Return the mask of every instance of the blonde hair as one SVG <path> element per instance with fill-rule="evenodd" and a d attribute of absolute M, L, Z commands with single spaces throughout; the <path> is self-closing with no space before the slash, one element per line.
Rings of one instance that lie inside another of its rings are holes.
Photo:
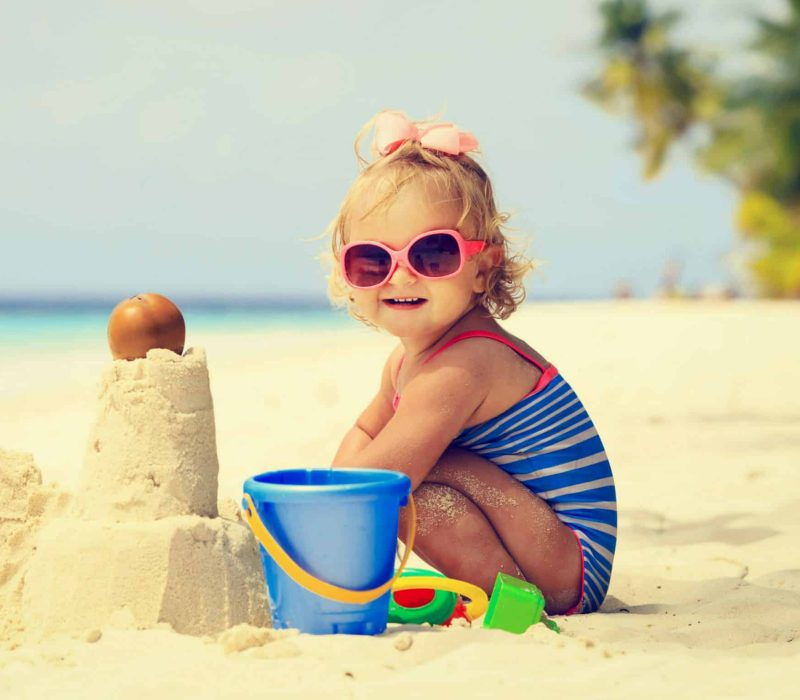
<path fill-rule="evenodd" d="M 450 199 L 461 203 L 462 210 L 457 229 L 469 221 L 473 226 L 476 240 L 486 241 L 487 246 L 496 246 L 503 252 L 500 261 L 488 272 L 486 288 L 477 301 L 495 318 L 505 319 L 525 300 L 524 275 L 533 268 L 533 263 L 521 254 L 512 253 L 511 243 L 503 230 L 510 216 L 496 209 L 491 181 L 483 168 L 472 158 L 465 154 L 454 156 L 427 149 L 415 141 L 406 141 L 390 154 L 381 156 L 373 152 L 372 162 L 361 156 L 361 142 L 374 124 L 374 117 L 360 131 L 355 140 L 354 148 L 360 171 L 346 195 L 336 216 L 325 231 L 330 236 L 332 260 L 327 256 L 332 268 L 328 277 L 328 296 L 335 305 L 346 306 L 350 315 L 368 325 L 372 325 L 358 311 L 353 303 L 349 288 L 342 277 L 339 260 L 355 205 L 367 191 L 375 198 L 370 208 L 363 216 L 390 207 L 402 189 L 411 183 L 422 182 L 427 186 L 434 185 Z"/>

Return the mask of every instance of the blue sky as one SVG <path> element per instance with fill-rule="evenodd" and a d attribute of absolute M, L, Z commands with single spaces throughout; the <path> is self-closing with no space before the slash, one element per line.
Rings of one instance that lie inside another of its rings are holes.
<path fill-rule="evenodd" d="M 511 212 L 521 246 L 543 264 L 527 283 L 531 297 L 595 297 L 609 294 L 618 281 L 627 280 L 639 296 L 652 293 L 669 258 L 681 262 L 687 286 L 731 282 L 737 246 L 731 218 L 736 194 L 719 181 L 695 173 L 686 149 L 674 153 L 670 169 L 654 183 L 641 183 L 630 127 L 580 98 L 577 87 L 601 65 L 591 46 L 599 25 L 595 1 L 530 2 L 258 2 L 254 0 L 135 2 L 33 0 L 0 5 L 4 39 L 0 46 L 0 295 L 121 295 L 153 290 L 169 295 L 244 296 L 323 296 L 326 282 L 317 256 L 324 244 L 317 237 L 330 221 L 356 170 L 351 144 L 360 126 L 381 108 L 394 108 L 420 119 L 439 112 L 477 135 L 502 208 Z M 705 0 L 689 17 L 680 36 L 735 62 L 750 11 L 780 9 L 782 2 Z M 689 1 L 656 2 L 657 7 L 690 7 Z"/>

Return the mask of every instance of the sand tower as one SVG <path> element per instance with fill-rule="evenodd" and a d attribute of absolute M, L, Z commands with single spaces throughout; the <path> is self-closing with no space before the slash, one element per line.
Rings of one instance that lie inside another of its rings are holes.
<path fill-rule="evenodd" d="M 163 349 L 149 350 L 145 359 L 117 360 L 105 370 L 100 383 L 96 419 L 89 437 L 79 487 L 67 516 L 48 521 L 39 532 L 37 548 L 25 578 L 22 617 L 26 630 L 32 633 L 83 632 L 118 618 L 141 628 L 165 622 L 181 633 L 212 634 L 239 623 L 268 624 L 269 610 L 257 546 L 233 508 L 227 517 L 219 517 L 217 501 L 218 471 L 214 414 L 204 350 L 191 348 L 182 356 Z"/>

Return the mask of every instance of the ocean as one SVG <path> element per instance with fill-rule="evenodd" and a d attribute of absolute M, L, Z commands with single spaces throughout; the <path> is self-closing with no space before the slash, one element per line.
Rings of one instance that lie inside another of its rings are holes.
<path fill-rule="evenodd" d="M 45 350 L 54 345 L 78 345 L 101 340 L 105 344 L 108 320 L 113 309 L 124 297 L 41 298 L 0 296 L 0 352 L 13 353 L 23 348 Z M 292 329 L 318 329 L 353 328 L 360 326 L 343 308 L 334 308 L 326 298 L 297 299 L 285 298 L 183 298 L 176 295 L 170 297 L 181 309 L 187 325 L 187 337 L 196 332 L 238 332 Z M 535 302 L 573 301 L 573 297 L 563 296 L 544 297 L 538 296 L 527 301 Z"/>
<path fill-rule="evenodd" d="M 0 299 L 0 349 L 9 350 L 52 345 L 79 344 L 105 338 L 109 316 L 120 299 L 40 299 L 24 298 Z M 181 300 L 173 298 L 183 313 L 188 331 L 236 331 L 285 329 L 298 328 L 325 328 L 346 327 L 355 323 L 343 309 L 334 309 L 326 300 L 202 299 Z"/>

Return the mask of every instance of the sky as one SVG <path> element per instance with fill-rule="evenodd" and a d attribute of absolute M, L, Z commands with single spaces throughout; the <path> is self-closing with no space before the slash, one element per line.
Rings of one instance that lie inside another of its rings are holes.
<path fill-rule="evenodd" d="M 736 282 L 741 254 L 732 220 L 737 194 L 725 183 L 695 171 L 687 146 L 675 150 L 665 173 L 649 184 L 640 179 L 641 164 L 631 148 L 634 127 L 596 108 L 579 94 L 580 84 L 597 73 L 602 63 L 593 46 L 600 28 L 597 1 L 438 2 L 195 0 L 173 1 L 33 0 L 0 6 L 0 296 L 125 296 L 148 291 L 206 297 L 323 298 L 326 282 L 319 256 L 326 246 L 323 233 L 357 171 L 352 142 L 362 125 L 380 109 L 400 109 L 416 120 L 439 114 L 476 135 L 501 209 L 510 212 L 516 246 L 541 264 L 526 282 L 530 298 L 593 298 L 607 296 L 623 281 L 640 297 L 654 293 L 669 260 L 681 265 L 683 284 L 694 289 Z M 780 12 L 782 0 L 704 0 L 695 7 L 687 0 L 654 3 L 688 10 L 678 37 L 735 65 L 754 10 Z"/>

